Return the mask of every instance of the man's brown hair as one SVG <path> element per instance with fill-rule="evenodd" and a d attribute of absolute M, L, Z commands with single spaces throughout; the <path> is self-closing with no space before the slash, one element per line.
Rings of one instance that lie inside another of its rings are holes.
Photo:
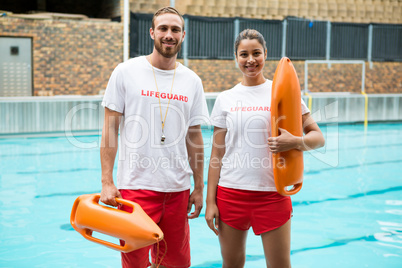
<path fill-rule="evenodd" d="M 182 22 L 182 29 L 184 32 L 184 21 L 183 17 L 178 10 L 172 7 L 165 7 L 161 8 L 154 13 L 152 20 L 152 29 L 155 30 L 155 24 L 154 22 L 156 18 L 157 17 L 163 14 L 175 14 L 179 16 Z"/>

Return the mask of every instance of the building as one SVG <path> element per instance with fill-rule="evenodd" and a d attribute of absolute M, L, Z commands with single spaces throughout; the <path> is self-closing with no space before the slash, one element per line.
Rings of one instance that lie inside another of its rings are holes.
<path fill-rule="evenodd" d="M 86 1 L 70 0 L 63 1 L 49 0 L 6 0 L 0 4 L 0 91 L 0 96 L 42 96 L 65 95 L 94 95 L 101 94 L 114 67 L 124 59 L 124 16 L 121 20 L 124 7 L 124 0 L 90 0 Z M 392 46 L 396 48 L 397 58 L 374 61 L 368 58 L 363 59 L 368 64 L 365 75 L 365 92 L 370 93 L 402 93 L 402 63 L 402 33 L 402 2 L 395 0 L 317 0 L 259 1 L 177 0 L 173 3 L 184 14 L 193 19 L 208 17 L 218 17 L 222 19 L 251 19 L 282 22 L 286 19 L 307 21 L 309 26 L 325 22 L 348 24 L 352 23 L 354 28 L 371 26 L 392 27 L 389 37 Z M 309 73 L 309 90 L 319 92 L 360 92 L 361 74 L 361 65 L 333 65 L 330 70 L 326 64 L 311 66 Z M 205 91 L 210 92 L 219 92 L 236 83 L 241 78 L 232 59 L 225 58 L 192 56 L 181 60 L 190 68 L 197 72 L 203 80 Z M 172 1 L 162 0 L 129 0 L 130 14 L 130 34 L 132 38 L 135 30 L 135 14 L 151 14 L 160 7 L 170 5 Z M 305 59 L 289 57 L 293 60 L 303 89 L 304 81 Z M 267 60 L 266 76 L 272 79 L 277 62 L 277 56 Z M 139 46 L 130 38 L 130 56 L 135 56 L 133 52 Z M 370 45 L 364 43 L 365 50 Z"/>

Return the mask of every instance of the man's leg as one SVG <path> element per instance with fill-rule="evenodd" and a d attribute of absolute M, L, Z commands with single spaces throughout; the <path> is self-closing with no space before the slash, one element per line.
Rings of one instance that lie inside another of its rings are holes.
<path fill-rule="evenodd" d="M 145 190 L 120 190 L 123 199 L 129 200 L 138 203 L 142 208 L 147 215 L 158 224 L 160 220 L 162 213 L 163 198 L 163 193 Z M 144 268 L 150 266 L 151 264 L 149 261 L 149 251 L 152 246 L 148 246 L 128 253 L 121 253 L 122 257 L 122 268 Z M 132 209 L 131 207 L 121 206 L 120 209 L 131 213 Z M 121 244 L 125 243 L 121 240 Z"/>
<path fill-rule="evenodd" d="M 186 268 L 191 266 L 190 253 L 190 237 L 187 210 L 190 190 L 187 190 L 182 192 L 169 193 L 165 193 L 165 197 L 163 203 L 162 217 L 159 223 L 159 225 L 164 234 L 164 238 L 166 242 L 167 248 L 163 241 L 159 242 L 159 252 L 156 244 L 152 246 L 151 254 L 153 263 L 157 264 L 161 261 L 161 265 L 168 267 Z M 156 260 L 157 253 L 159 253 L 158 258 Z"/>

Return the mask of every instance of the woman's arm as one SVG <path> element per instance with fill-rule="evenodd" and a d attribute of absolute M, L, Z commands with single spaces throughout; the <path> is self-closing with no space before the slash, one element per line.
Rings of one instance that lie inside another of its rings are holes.
<path fill-rule="evenodd" d="M 321 131 L 319 127 L 313 118 L 310 113 L 307 113 L 302 116 L 303 127 L 303 131 L 306 135 L 301 137 L 296 137 L 298 145 L 296 148 L 303 151 L 306 151 L 319 148 L 324 146 L 325 144 L 325 140 Z"/>
<path fill-rule="evenodd" d="M 325 145 L 325 140 L 321 131 L 314 119 L 311 117 L 310 113 L 302 115 L 303 132 L 305 133 L 305 136 L 298 137 L 293 135 L 286 130 L 279 127 L 280 135 L 276 137 L 272 137 L 268 138 L 268 145 L 271 151 L 274 153 L 282 152 L 294 149 L 305 151 L 316 149 L 321 147 Z"/>
<path fill-rule="evenodd" d="M 222 163 L 222 159 L 225 153 L 225 138 L 227 130 L 222 128 L 215 127 L 213 135 L 213 143 L 210 161 L 209 165 L 208 178 L 207 193 L 206 206 L 207 204 L 205 216 L 208 225 L 210 229 L 214 231 L 216 235 L 218 235 L 219 219 L 219 211 L 216 204 L 216 196 L 217 188 L 219 180 Z"/>

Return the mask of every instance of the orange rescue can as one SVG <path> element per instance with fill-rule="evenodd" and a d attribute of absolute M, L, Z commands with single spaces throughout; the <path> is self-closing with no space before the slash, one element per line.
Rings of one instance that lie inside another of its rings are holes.
<path fill-rule="evenodd" d="M 73 205 L 70 220 L 72 227 L 87 239 L 91 241 L 125 253 L 157 243 L 163 239 L 163 233 L 159 227 L 143 210 L 137 203 L 119 198 L 115 200 L 119 203 L 133 208 L 132 213 L 105 206 L 99 204 L 100 194 L 88 194 L 79 196 L 75 201 Z M 108 235 L 125 241 L 124 246 L 119 245 L 91 236 L 94 231 Z"/>
<path fill-rule="evenodd" d="M 278 128 L 283 128 L 295 136 L 303 136 L 302 124 L 301 103 L 301 94 L 299 81 L 294 67 L 289 58 L 283 57 L 280 61 L 275 72 L 272 88 L 271 107 L 271 131 L 272 137 L 277 137 L 279 133 Z M 303 181 L 303 171 L 304 167 L 303 158 L 303 152 L 297 149 L 293 149 L 288 151 L 273 154 L 273 164 L 274 178 L 277 191 L 282 195 L 292 195 L 297 193 L 301 189 Z M 289 190 L 287 188 L 291 186 L 294 186 Z"/>

